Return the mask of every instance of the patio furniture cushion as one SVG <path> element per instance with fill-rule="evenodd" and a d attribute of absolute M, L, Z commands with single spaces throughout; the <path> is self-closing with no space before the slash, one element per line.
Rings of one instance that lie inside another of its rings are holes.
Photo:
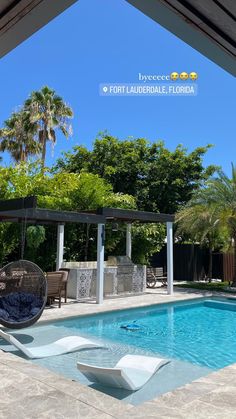
<path fill-rule="evenodd" d="M 29 319 L 35 316 L 40 310 L 43 304 L 43 300 L 35 295 L 30 293 L 20 292 L 13 292 L 9 294 L 0 297 L 0 317 L 6 320 L 13 322 L 19 322 L 23 321 L 28 318 Z"/>

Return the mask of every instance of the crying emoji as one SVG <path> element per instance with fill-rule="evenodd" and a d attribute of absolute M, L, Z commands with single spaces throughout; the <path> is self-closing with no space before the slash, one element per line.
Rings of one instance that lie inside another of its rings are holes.
<path fill-rule="evenodd" d="M 180 79 L 185 81 L 186 80 L 187 80 L 189 76 L 188 77 L 188 73 L 184 72 L 183 71 L 180 75 Z"/>
<path fill-rule="evenodd" d="M 189 74 L 189 78 L 193 81 L 196 81 L 198 78 L 198 74 L 196 72 L 192 72 Z"/>
<path fill-rule="evenodd" d="M 172 72 L 170 76 L 170 77 L 172 81 L 176 81 L 179 77 L 179 74 L 176 72 Z"/>

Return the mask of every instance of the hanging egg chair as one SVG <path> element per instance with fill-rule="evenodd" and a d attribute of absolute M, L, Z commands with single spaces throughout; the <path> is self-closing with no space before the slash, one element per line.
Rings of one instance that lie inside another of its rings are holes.
<path fill-rule="evenodd" d="M 30 326 L 40 318 L 45 306 L 47 298 L 47 280 L 42 270 L 35 263 L 25 260 L 19 260 L 8 264 L 0 270 L 0 324 L 8 328 L 19 329 Z"/>

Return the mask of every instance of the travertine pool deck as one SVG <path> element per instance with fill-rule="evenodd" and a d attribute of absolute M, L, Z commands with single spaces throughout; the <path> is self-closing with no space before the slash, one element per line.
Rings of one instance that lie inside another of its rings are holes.
<path fill-rule="evenodd" d="M 109 396 L 70 380 L 14 355 L 0 351 L 0 389 L 1 393 L 0 408 L 0 418 L 6 419 L 45 418 L 63 418 L 68 419 L 72 418 L 101 419 L 115 418 L 119 419 L 142 418 L 181 418 L 192 419 L 196 418 L 213 419 L 236 419 L 236 364 L 230 366 L 204 377 L 137 407 L 125 404 Z M 72 303 L 63 305 L 61 309 L 55 308 L 45 310 L 40 322 L 100 312 L 148 305 L 173 301 L 202 297 L 213 293 L 197 292 L 180 289 L 171 297 L 166 295 L 166 291 L 162 289 L 149 290 L 145 295 L 105 300 L 103 305 L 99 306 L 93 303 Z"/>

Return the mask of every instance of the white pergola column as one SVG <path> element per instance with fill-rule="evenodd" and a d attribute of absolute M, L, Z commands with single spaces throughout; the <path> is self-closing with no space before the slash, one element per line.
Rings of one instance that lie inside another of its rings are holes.
<path fill-rule="evenodd" d="M 62 266 L 63 261 L 64 243 L 64 224 L 58 224 L 57 229 L 57 249 L 56 266 L 56 270 L 59 270 Z"/>
<path fill-rule="evenodd" d="M 105 225 L 103 224 L 98 224 L 97 237 L 97 271 L 96 292 L 96 303 L 98 304 L 102 304 L 103 302 L 104 277 L 104 252 L 105 232 Z"/>
<path fill-rule="evenodd" d="M 126 227 L 126 256 L 127 256 L 131 259 L 132 248 L 132 244 L 131 227 L 131 223 L 128 223 Z"/>
<path fill-rule="evenodd" d="M 170 295 L 174 294 L 173 293 L 173 223 L 171 222 L 167 222 L 167 293 Z"/>

